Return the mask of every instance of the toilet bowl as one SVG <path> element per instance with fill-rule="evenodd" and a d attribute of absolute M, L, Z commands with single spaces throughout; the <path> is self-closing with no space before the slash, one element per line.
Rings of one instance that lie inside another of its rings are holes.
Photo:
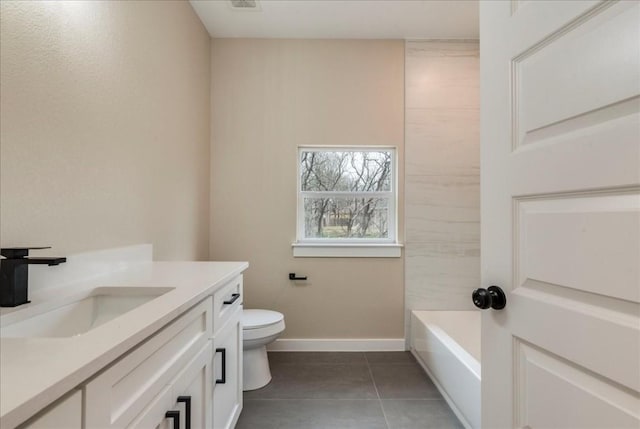
<path fill-rule="evenodd" d="M 243 391 L 259 389 L 267 384 L 271 381 L 271 374 L 266 349 L 266 345 L 276 340 L 285 329 L 284 316 L 280 313 L 275 311 L 256 309 L 251 309 L 247 310 L 243 310 L 242 320 L 243 324 Z"/>

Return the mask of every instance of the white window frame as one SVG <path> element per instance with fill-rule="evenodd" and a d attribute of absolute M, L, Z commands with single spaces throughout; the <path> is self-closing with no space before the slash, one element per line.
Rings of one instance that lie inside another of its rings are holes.
<path fill-rule="evenodd" d="M 297 157 L 297 213 L 296 217 L 297 227 L 297 235 L 296 242 L 292 244 L 294 257 L 400 257 L 402 245 L 397 241 L 398 231 L 398 179 L 397 148 L 392 146 L 299 146 Z M 301 186 L 301 175 L 302 155 L 304 151 L 327 152 L 352 152 L 375 151 L 391 151 L 392 178 L 390 191 L 360 192 L 302 191 Z M 389 226 L 387 238 L 346 238 L 342 239 L 320 238 L 305 238 L 305 225 L 304 198 L 318 196 L 331 198 L 351 196 L 356 197 L 388 197 L 388 220 Z"/>

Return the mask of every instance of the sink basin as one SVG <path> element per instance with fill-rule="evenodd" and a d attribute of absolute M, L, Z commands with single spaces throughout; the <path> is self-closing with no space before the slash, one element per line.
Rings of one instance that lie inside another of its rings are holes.
<path fill-rule="evenodd" d="M 70 337 L 83 334 L 120 316 L 174 289 L 173 288 L 127 287 L 100 287 L 84 293 L 57 304 L 53 308 L 49 307 L 44 311 L 9 324 L 0 326 L 0 337 Z"/>

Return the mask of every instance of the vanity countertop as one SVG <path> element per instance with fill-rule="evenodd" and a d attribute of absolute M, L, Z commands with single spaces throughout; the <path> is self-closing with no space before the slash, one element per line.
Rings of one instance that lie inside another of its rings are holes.
<path fill-rule="evenodd" d="M 19 311 L 38 312 L 38 308 L 67 296 L 98 287 L 166 287 L 174 289 L 143 305 L 82 335 L 64 338 L 0 338 L 0 427 L 13 427 L 77 386 L 172 320 L 248 268 L 248 262 L 144 262 L 122 271 L 104 275 L 61 288 L 39 291 L 30 297 L 32 302 L 13 310 L 3 309 L 0 322 L 8 323 Z"/>

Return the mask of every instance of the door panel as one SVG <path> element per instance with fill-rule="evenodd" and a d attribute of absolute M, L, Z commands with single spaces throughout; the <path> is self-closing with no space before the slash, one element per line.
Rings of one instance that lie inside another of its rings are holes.
<path fill-rule="evenodd" d="M 530 427 L 575 428 L 640 427 L 640 47 L 640 1 L 482 1 L 481 6 L 481 130 L 482 286 L 499 285 L 507 292 L 507 307 L 500 311 L 484 311 L 482 323 L 482 402 L 484 428 Z"/>
<path fill-rule="evenodd" d="M 516 340 L 515 346 L 517 370 L 515 382 L 517 402 L 520 406 L 516 416 L 518 427 L 583 429 L 590 428 L 598 429 L 606 427 L 625 428 L 637 428 L 637 397 L 633 392 L 553 354 L 521 341 Z"/>
<path fill-rule="evenodd" d="M 515 146 L 541 140 L 546 137 L 608 120 L 633 112 L 633 104 L 626 103 L 622 109 L 619 104 L 630 98 L 637 98 L 638 94 L 629 93 L 629 87 L 636 84 L 638 70 L 640 66 L 638 48 L 625 40 L 638 40 L 640 32 L 637 17 L 628 11 L 637 8 L 631 1 L 626 7 L 612 7 L 614 2 L 606 2 L 567 25 L 560 28 L 523 52 L 514 52 L 512 62 L 513 84 L 511 104 L 514 110 L 513 122 L 518 131 L 514 133 Z"/>
<path fill-rule="evenodd" d="M 526 287 L 530 281 L 537 281 L 640 303 L 640 288 L 629 288 L 640 276 L 640 249 L 636 243 L 640 233 L 640 198 L 636 192 L 616 195 L 603 194 L 569 198 L 516 200 L 516 229 L 515 233 L 516 249 L 516 286 Z M 602 269 L 603 260 L 607 262 L 607 270 Z"/>
<path fill-rule="evenodd" d="M 521 288 L 509 295 L 507 307 L 514 320 L 510 321 L 510 333 L 515 338 L 523 339 L 603 376 L 615 382 L 635 390 L 640 390 L 640 367 L 637 362 L 640 355 L 640 346 L 637 314 L 626 314 L 617 307 L 609 309 L 597 302 L 589 304 L 583 303 L 574 295 L 557 293 L 556 288 L 538 290 Z M 485 372 L 485 356 L 483 353 L 482 370 L 483 382 L 492 383 L 491 376 Z M 504 380 L 507 374 L 497 375 L 506 385 L 498 387 L 506 389 L 510 384 L 510 380 Z M 640 414 L 640 399 L 637 408 Z"/>

